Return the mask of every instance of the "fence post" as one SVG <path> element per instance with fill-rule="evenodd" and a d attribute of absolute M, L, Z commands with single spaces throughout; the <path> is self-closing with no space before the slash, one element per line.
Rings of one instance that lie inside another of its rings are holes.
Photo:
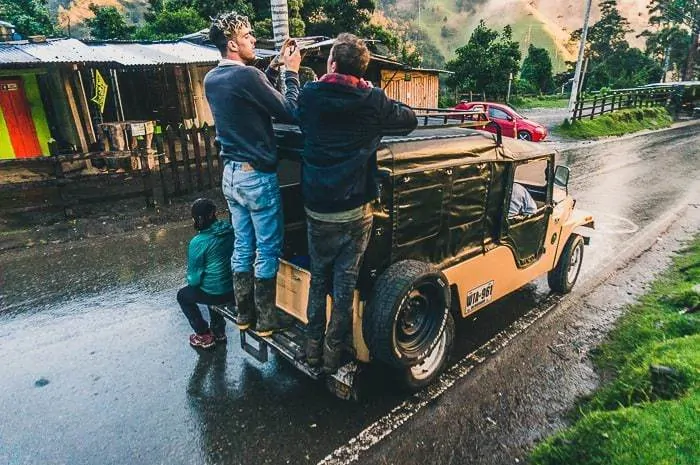
<path fill-rule="evenodd" d="M 191 175 L 190 170 L 189 146 L 188 137 L 188 133 L 187 129 L 184 124 L 180 124 L 179 127 L 180 136 L 181 150 L 184 166 L 184 173 L 186 177 L 187 191 L 189 193 L 193 192 Z"/>
<path fill-rule="evenodd" d="M 214 178 L 213 162 L 211 138 L 210 128 L 206 121 L 202 127 L 203 138 L 204 144 L 204 153 L 207 167 L 208 181 L 208 185 L 209 189 L 213 188 L 216 180 Z"/>
<path fill-rule="evenodd" d="M 136 147 L 137 156 L 140 160 L 141 168 L 140 170 L 143 181 L 143 192 L 147 207 L 154 207 L 154 192 L 150 166 L 148 161 L 147 148 Z"/>
<path fill-rule="evenodd" d="M 63 172 L 62 165 L 58 153 L 58 143 L 54 140 L 52 140 L 48 143 L 49 153 L 53 161 L 54 175 L 56 179 L 56 184 L 61 208 L 63 209 L 64 218 L 68 219 L 73 214 L 67 206 L 67 204 L 64 191 L 63 191 L 65 175 Z"/>
<path fill-rule="evenodd" d="M 594 118 L 597 101 L 597 95 L 595 96 L 594 97 L 591 111 L 590 118 L 592 120 Z"/>
<path fill-rule="evenodd" d="M 169 203 L 167 188 L 164 175 L 164 169 L 165 165 L 164 161 L 165 157 L 163 139 L 163 134 L 162 132 L 158 134 L 154 134 L 154 138 L 156 149 L 156 153 L 155 157 L 157 161 L 158 165 L 158 169 L 159 177 L 161 185 L 161 189 L 163 200 L 164 205 Z"/>
<path fill-rule="evenodd" d="M 203 191 L 202 170 L 202 161 L 200 139 L 200 132 L 198 128 L 192 127 L 189 131 L 192 141 L 195 160 L 197 189 L 199 191 Z"/>
<path fill-rule="evenodd" d="M 175 140 L 177 137 L 175 130 L 171 125 L 167 125 L 165 131 L 167 139 L 167 143 L 169 163 L 173 179 L 174 188 L 173 193 L 177 195 L 181 194 L 180 177 L 179 178 L 178 159 L 175 147 Z"/>

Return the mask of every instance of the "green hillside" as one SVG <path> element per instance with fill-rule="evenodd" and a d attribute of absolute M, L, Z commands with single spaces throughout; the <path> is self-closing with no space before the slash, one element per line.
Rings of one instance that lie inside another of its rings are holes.
<path fill-rule="evenodd" d="M 400 23 L 410 22 L 409 30 L 421 30 L 433 44 L 448 60 L 454 56 L 454 51 L 468 41 L 471 33 L 481 19 L 485 20 L 488 27 L 499 29 L 508 24 L 512 27 L 514 40 L 519 41 L 524 60 L 529 44 L 544 48 L 550 52 L 555 73 L 565 70 L 565 59 L 571 59 L 571 54 L 563 48 L 563 43 L 558 44 L 549 30 L 553 29 L 535 15 L 525 2 L 502 2 L 488 1 L 481 5 L 462 7 L 461 12 L 458 5 L 463 4 L 458 0 L 423 0 L 421 5 L 420 26 L 416 4 L 404 4 L 400 1 L 383 7 L 384 14 Z"/>

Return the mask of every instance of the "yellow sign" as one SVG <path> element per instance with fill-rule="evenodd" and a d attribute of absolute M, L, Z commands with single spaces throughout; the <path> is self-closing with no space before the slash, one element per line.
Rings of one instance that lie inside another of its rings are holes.
<path fill-rule="evenodd" d="M 107 84 L 101 75 L 98 70 L 94 70 L 94 81 L 95 85 L 94 90 L 94 95 L 91 100 L 91 101 L 96 103 L 100 108 L 100 113 L 103 113 L 107 95 L 108 88 Z"/>

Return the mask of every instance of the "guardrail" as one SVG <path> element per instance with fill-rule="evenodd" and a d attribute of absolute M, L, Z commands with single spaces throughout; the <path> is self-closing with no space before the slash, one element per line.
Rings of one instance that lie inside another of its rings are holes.
<path fill-rule="evenodd" d="M 581 99 L 576 102 L 572 115 L 572 120 L 580 120 L 584 118 L 591 118 L 623 109 L 639 108 L 661 106 L 665 106 L 669 104 L 671 100 L 671 90 L 664 88 L 636 88 L 634 89 L 622 89 L 609 91 L 605 93 L 594 94 Z"/>

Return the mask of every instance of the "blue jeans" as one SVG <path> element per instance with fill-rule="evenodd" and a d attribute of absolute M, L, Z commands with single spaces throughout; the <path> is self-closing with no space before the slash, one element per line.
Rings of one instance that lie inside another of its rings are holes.
<path fill-rule="evenodd" d="M 234 272 L 254 272 L 255 278 L 268 279 L 276 277 L 279 266 L 278 260 L 281 254 L 283 238 L 283 214 L 278 180 L 276 174 L 244 169 L 244 163 L 227 161 L 224 168 L 222 183 L 222 189 L 230 210 L 235 237 L 234 250 L 231 261 L 231 267 Z"/>

